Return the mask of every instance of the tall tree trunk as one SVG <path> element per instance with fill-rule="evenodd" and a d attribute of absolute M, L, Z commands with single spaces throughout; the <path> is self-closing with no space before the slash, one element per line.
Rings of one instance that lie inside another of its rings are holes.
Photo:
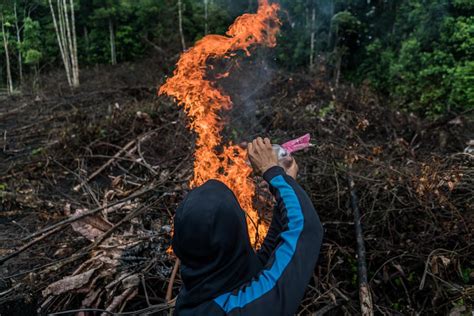
<path fill-rule="evenodd" d="M 336 47 L 336 53 L 337 59 L 335 73 L 335 88 L 337 89 L 339 85 L 341 72 L 342 59 L 344 54 L 344 50 L 341 48 L 337 49 Z"/>
<path fill-rule="evenodd" d="M 332 42 L 332 21 L 334 14 L 334 3 L 332 0 L 330 6 L 331 9 L 329 25 L 328 40 L 327 52 L 328 51 L 329 51 L 334 48 L 331 46 Z"/>
<path fill-rule="evenodd" d="M 79 66 L 78 62 L 77 43 L 77 38 L 75 24 L 75 17 L 74 0 L 70 0 L 71 14 L 72 37 L 73 46 L 72 55 L 73 53 L 74 77 L 74 87 L 78 87 L 80 83 L 79 78 Z"/>
<path fill-rule="evenodd" d="M 109 18 L 109 29 L 110 39 L 111 57 L 111 64 L 113 65 L 117 64 L 116 54 L 115 35 L 113 22 L 111 18 Z"/>
<path fill-rule="evenodd" d="M 57 0 L 58 10 L 58 17 L 59 21 L 60 31 L 62 42 L 63 47 L 69 70 L 69 75 L 71 83 L 71 87 L 72 85 L 72 66 L 70 53 L 68 41 L 67 36 L 66 25 L 64 7 L 62 0 Z"/>
<path fill-rule="evenodd" d="M 34 75 L 33 86 L 33 90 L 34 92 L 39 91 L 39 65 L 37 62 L 34 66 Z"/>
<path fill-rule="evenodd" d="M 49 0 L 49 3 L 53 20 L 53 23 L 57 37 L 57 39 L 66 73 L 69 86 L 72 87 L 79 87 L 79 69 L 77 55 L 77 43 L 75 25 L 74 5 L 73 0 L 69 2 L 70 9 L 68 11 L 68 5 L 66 0 L 56 0 L 58 14 L 57 19 L 51 0 Z M 70 10 L 71 18 L 71 22 L 70 24 L 68 12 Z"/>
<path fill-rule="evenodd" d="M 204 0 L 204 15 L 205 23 L 204 32 L 206 36 L 208 33 L 208 10 L 209 0 Z"/>
<path fill-rule="evenodd" d="M 89 59 L 90 43 L 90 41 L 87 26 L 84 26 L 83 29 L 84 33 L 84 37 L 86 50 L 86 54 L 88 61 Z"/>
<path fill-rule="evenodd" d="M 9 54 L 9 50 L 8 39 L 7 35 L 5 31 L 4 17 L 2 13 L 1 18 L 2 30 L 5 53 L 6 61 L 7 82 L 7 91 L 9 95 L 13 94 L 13 86 L 11 72 Z"/>
<path fill-rule="evenodd" d="M 66 48 L 64 44 L 63 30 L 60 15 L 61 15 L 61 11 L 60 9 L 61 5 L 59 0 L 57 0 L 58 10 L 58 17 L 56 20 L 56 16 L 54 8 L 52 4 L 51 0 L 48 0 L 49 2 L 51 12 L 54 26 L 58 43 L 58 44 L 65 69 L 68 82 L 69 86 L 73 87 L 72 86 L 72 84 L 70 72 L 70 63 L 67 57 L 68 56 L 66 50 Z"/>
<path fill-rule="evenodd" d="M 19 74 L 20 86 L 22 85 L 23 81 L 23 64 L 22 60 L 21 43 L 21 30 L 19 27 L 17 9 L 16 3 L 15 1 L 14 6 L 15 22 L 16 32 L 17 42 L 19 46 L 18 53 L 18 60 Z"/>
<path fill-rule="evenodd" d="M 315 45 L 315 31 L 316 14 L 316 10 L 314 5 L 313 3 L 311 22 L 311 26 L 310 45 L 310 69 L 312 69 L 314 65 Z"/>
<path fill-rule="evenodd" d="M 74 15 L 74 11 L 73 0 L 70 0 L 70 4 L 71 24 L 69 19 L 68 6 L 66 0 L 63 0 L 63 10 L 65 21 L 67 41 L 70 56 L 72 72 L 72 79 L 73 87 L 79 87 L 79 78 L 77 60 L 77 56 L 75 46 L 75 36 Z"/>
<path fill-rule="evenodd" d="M 183 23 L 182 10 L 183 12 L 182 5 L 182 0 L 178 0 L 178 15 L 179 31 L 181 40 L 182 50 L 184 51 L 186 50 L 186 46 L 185 41 L 183 29 Z"/>

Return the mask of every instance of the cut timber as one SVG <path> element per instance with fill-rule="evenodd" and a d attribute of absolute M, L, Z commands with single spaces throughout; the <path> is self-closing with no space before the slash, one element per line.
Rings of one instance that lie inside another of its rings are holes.
<path fill-rule="evenodd" d="M 361 308 L 361 314 L 364 316 L 370 316 L 374 315 L 373 306 L 370 288 L 368 282 L 367 275 L 366 254 L 362 228 L 360 211 L 358 207 L 358 201 L 357 196 L 355 190 L 355 184 L 353 179 L 351 175 L 349 175 L 348 178 L 350 193 L 351 205 L 354 215 L 354 222 L 356 234 L 357 250 L 358 271 L 359 283 L 359 296 Z"/>

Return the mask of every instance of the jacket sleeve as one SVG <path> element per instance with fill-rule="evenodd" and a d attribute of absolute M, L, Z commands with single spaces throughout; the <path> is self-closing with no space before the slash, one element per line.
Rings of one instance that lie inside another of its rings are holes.
<path fill-rule="evenodd" d="M 284 209 L 284 205 L 281 201 L 274 206 L 274 208 L 271 223 L 267 233 L 261 247 L 257 252 L 257 255 L 262 265 L 266 264 L 272 253 L 275 249 L 278 241 L 278 238 L 283 229 L 282 218 L 282 210 Z"/>
<path fill-rule="evenodd" d="M 296 311 L 307 287 L 317 261 L 322 241 L 323 230 L 318 216 L 308 196 L 295 180 L 288 176 L 281 167 L 273 167 L 263 174 L 265 179 L 270 184 L 270 188 L 278 203 L 282 203 L 281 217 L 282 221 L 282 229 L 277 238 L 277 243 L 275 248 L 264 267 L 251 281 L 232 291 L 221 295 L 213 300 L 227 315 L 293 315 Z"/>

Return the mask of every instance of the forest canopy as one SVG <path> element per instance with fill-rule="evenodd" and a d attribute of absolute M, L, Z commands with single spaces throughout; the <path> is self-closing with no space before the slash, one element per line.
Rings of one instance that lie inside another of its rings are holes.
<path fill-rule="evenodd" d="M 451 112 L 459 114 L 474 108 L 474 3 L 469 0 L 404 0 L 400 1 L 348 0 L 280 0 L 283 10 L 281 16 L 283 24 L 276 50 L 271 53 L 275 67 L 286 69 L 304 68 L 313 73 L 322 72 L 337 84 L 341 80 L 369 86 L 395 108 L 435 118 Z M 223 34 L 235 17 L 245 12 L 254 12 L 258 1 L 204 0 L 88 0 L 61 1 L 34 0 L 5 0 L 1 5 L 0 88 L 8 89 L 11 77 L 11 90 L 40 89 L 39 75 L 63 66 L 51 9 L 53 6 L 59 22 L 59 5 L 64 2 L 66 12 L 73 5 L 77 43 L 77 67 L 88 67 L 100 64 L 112 64 L 135 61 L 152 54 L 175 55 L 208 33 Z M 30 78 L 28 87 L 24 78 Z"/>

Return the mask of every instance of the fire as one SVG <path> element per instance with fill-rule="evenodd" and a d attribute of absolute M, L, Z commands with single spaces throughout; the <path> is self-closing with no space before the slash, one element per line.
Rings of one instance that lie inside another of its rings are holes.
<path fill-rule="evenodd" d="M 222 129 L 222 121 L 219 116 L 222 111 L 231 109 L 233 104 L 230 97 L 216 86 L 214 82 L 207 78 L 207 72 L 210 67 L 207 62 L 211 59 L 228 59 L 234 57 L 239 50 L 250 56 L 250 48 L 256 45 L 271 47 L 276 46 L 276 37 L 281 24 L 277 16 L 279 8 L 278 4 L 271 4 L 266 0 L 260 0 L 258 11 L 254 14 L 245 14 L 237 18 L 227 31 L 226 36 L 216 35 L 209 35 L 200 40 L 191 48 L 182 54 L 172 77 L 160 88 L 159 93 L 174 97 L 183 108 L 190 119 L 189 128 L 197 134 L 194 167 L 194 176 L 190 184 L 192 188 L 198 186 L 210 179 L 217 179 L 226 184 L 235 194 L 240 204 L 247 214 L 247 220 L 251 242 L 255 245 L 260 244 L 264 237 L 268 227 L 264 224 L 260 224 L 258 212 L 254 209 L 252 201 L 255 193 L 255 186 L 249 177 L 252 169 L 247 165 L 245 151 L 238 146 L 231 143 L 224 144 L 220 133 Z M 227 77 L 229 73 L 223 73 L 216 77 Z M 222 146 L 223 150 L 217 150 L 218 146 Z"/>

